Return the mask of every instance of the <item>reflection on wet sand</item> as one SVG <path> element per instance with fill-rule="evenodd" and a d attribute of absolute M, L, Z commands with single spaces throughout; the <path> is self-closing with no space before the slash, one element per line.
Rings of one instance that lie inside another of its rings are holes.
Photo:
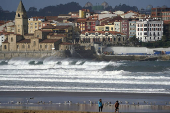
<path fill-rule="evenodd" d="M 0 108 L 1 108 L 0 111 L 3 109 L 8 109 L 8 110 L 12 109 L 25 110 L 45 110 L 62 111 L 76 111 L 93 112 L 97 112 L 98 110 L 98 105 L 96 104 L 73 104 L 75 103 L 69 104 L 64 104 L 50 103 L 52 104 L 47 103 L 45 104 L 24 104 L 18 105 L 14 104 L 8 105 L 1 105 Z M 136 105 L 124 104 L 120 104 L 120 112 L 169 112 L 170 110 L 170 106 L 168 105 Z M 104 105 L 103 112 L 114 112 L 114 104 L 107 104 L 109 105 Z"/>

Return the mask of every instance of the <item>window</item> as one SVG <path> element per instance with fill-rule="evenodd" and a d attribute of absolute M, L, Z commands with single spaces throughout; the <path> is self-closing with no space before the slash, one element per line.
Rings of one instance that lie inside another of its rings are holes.
<path fill-rule="evenodd" d="M 22 48 L 25 48 L 25 45 L 22 45 Z"/>
<path fill-rule="evenodd" d="M 20 32 L 20 29 L 18 29 L 18 32 Z"/>
<path fill-rule="evenodd" d="M 7 47 L 8 46 L 4 45 L 4 49 L 7 49 Z"/>
<path fill-rule="evenodd" d="M 28 48 L 30 48 L 30 45 L 28 45 Z"/>
<path fill-rule="evenodd" d="M 36 46 L 36 41 L 34 41 L 34 46 Z"/>
<path fill-rule="evenodd" d="M 34 24 L 37 25 L 37 23 Z"/>
<path fill-rule="evenodd" d="M 40 45 L 40 48 L 42 48 L 42 45 Z"/>
<path fill-rule="evenodd" d="M 11 42 L 13 42 L 13 37 L 11 37 Z"/>
<path fill-rule="evenodd" d="M 18 17 L 20 17 L 20 14 L 18 12 Z"/>
<path fill-rule="evenodd" d="M 47 45 L 45 45 L 46 50 L 47 49 Z"/>
<path fill-rule="evenodd" d="M 19 45 L 17 45 L 17 48 L 19 48 Z"/>

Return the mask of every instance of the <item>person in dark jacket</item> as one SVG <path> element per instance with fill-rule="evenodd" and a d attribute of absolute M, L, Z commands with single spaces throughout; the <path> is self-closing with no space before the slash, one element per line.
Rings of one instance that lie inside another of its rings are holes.
<path fill-rule="evenodd" d="M 103 108 L 102 99 L 99 99 L 98 103 L 99 107 L 99 113 L 101 110 L 101 113 Z"/>
<path fill-rule="evenodd" d="M 118 101 L 116 101 L 115 106 L 115 113 L 116 111 L 119 112 L 119 105 Z"/>

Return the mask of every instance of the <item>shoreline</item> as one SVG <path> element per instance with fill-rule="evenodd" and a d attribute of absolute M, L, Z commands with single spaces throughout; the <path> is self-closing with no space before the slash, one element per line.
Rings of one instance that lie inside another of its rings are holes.
<path fill-rule="evenodd" d="M 38 113 L 40 112 L 45 113 L 45 111 L 47 111 L 51 110 L 57 113 L 61 113 L 59 112 L 62 111 L 62 113 L 71 113 L 74 111 L 78 112 L 81 111 L 85 113 L 88 112 L 98 112 L 98 105 L 97 103 L 100 98 L 102 99 L 104 106 L 103 112 L 113 112 L 114 108 L 114 102 L 118 100 L 120 104 L 120 112 L 168 112 L 170 109 L 170 94 L 162 94 L 156 93 L 158 94 L 148 93 L 123 93 L 101 92 L 55 92 L 35 91 L 31 92 L 25 91 L 1 91 L 0 94 L 0 99 L 1 103 L 0 106 L 0 110 L 5 109 L 9 112 L 11 112 L 16 113 L 12 110 L 20 109 L 18 110 L 26 110 L 26 112 L 29 112 L 29 110 L 39 110 L 34 113 Z M 18 113 L 20 112 L 15 112 Z"/>

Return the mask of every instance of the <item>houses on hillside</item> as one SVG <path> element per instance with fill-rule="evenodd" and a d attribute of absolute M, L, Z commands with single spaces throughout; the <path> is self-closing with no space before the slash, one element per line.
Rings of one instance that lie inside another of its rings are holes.
<path fill-rule="evenodd" d="M 147 14 L 140 14 L 139 12 L 129 11 L 128 12 L 118 11 L 113 12 L 107 11 L 102 11 L 99 13 L 89 12 L 91 11 L 87 9 L 83 9 L 76 12 L 71 12 L 68 14 L 61 14 L 58 16 L 34 17 L 28 18 L 27 13 L 21 0 L 17 9 L 14 22 L 7 22 L 10 24 L 0 22 L 0 44 L 2 47 L 2 51 L 40 51 L 61 50 L 69 50 L 73 47 L 79 47 L 83 46 L 86 47 L 85 50 L 89 50 L 95 43 L 99 43 L 106 46 L 126 45 L 127 40 L 132 37 L 136 36 L 141 42 L 145 42 L 156 41 L 161 40 L 163 35 L 167 35 L 168 33 L 164 33 L 164 26 L 166 25 L 167 32 L 170 24 L 169 14 L 170 16 L 169 8 L 162 8 L 164 9 L 156 8 L 152 8 L 152 12 L 151 16 Z M 105 6 L 108 4 L 102 4 Z"/>

